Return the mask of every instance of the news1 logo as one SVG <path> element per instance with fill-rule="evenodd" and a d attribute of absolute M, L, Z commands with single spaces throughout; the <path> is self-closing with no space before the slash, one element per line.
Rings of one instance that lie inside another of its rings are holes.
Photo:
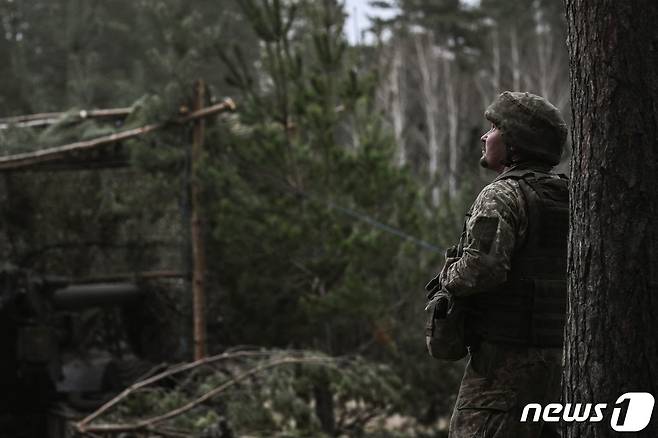
<path fill-rule="evenodd" d="M 535 422 L 542 420 L 546 422 L 583 422 L 587 421 L 593 423 L 604 421 L 607 403 L 579 403 L 571 404 L 550 403 L 543 407 L 537 403 L 530 403 L 524 407 L 520 421 L 524 422 L 528 421 Z M 613 408 L 610 423 L 612 430 L 620 432 L 637 432 L 643 430 L 650 422 L 655 401 L 653 396 L 649 393 L 643 392 L 630 392 L 622 395 L 617 399 Z M 532 412 L 532 418 L 529 417 Z"/>

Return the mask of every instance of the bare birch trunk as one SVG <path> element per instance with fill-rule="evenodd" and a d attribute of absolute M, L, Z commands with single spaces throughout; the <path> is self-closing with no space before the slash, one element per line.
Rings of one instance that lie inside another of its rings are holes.
<path fill-rule="evenodd" d="M 440 191 L 436 186 L 440 159 L 440 148 L 437 125 L 438 103 L 434 84 L 435 80 L 433 73 L 431 62 L 432 58 L 433 38 L 431 32 L 427 36 L 428 42 L 426 46 L 423 43 L 421 34 L 415 37 L 415 44 L 418 60 L 419 70 L 421 77 L 422 96 L 424 107 L 425 119 L 427 127 L 427 134 L 429 161 L 428 171 L 430 183 L 434 188 L 432 192 L 432 201 L 434 205 L 438 205 L 440 201 Z"/>
<path fill-rule="evenodd" d="M 457 190 L 457 184 L 458 146 L 459 110 L 460 110 L 456 96 L 455 89 L 458 83 L 458 78 L 454 78 L 451 69 L 451 62 L 445 55 L 443 59 L 444 79 L 447 111 L 448 127 L 449 162 L 447 175 L 448 177 L 448 190 L 449 198 L 452 199 L 456 196 Z"/>
<path fill-rule="evenodd" d="M 510 31 L 510 41 L 511 57 L 512 67 L 513 89 L 515 91 L 521 91 L 521 69 L 518 36 L 517 27 L 512 27 Z"/>
<path fill-rule="evenodd" d="M 549 74 L 551 58 L 551 49 L 550 40 L 547 36 L 547 26 L 544 20 L 541 10 L 537 4 L 535 4 L 535 34 L 539 69 L 538 70 L 538 79 L 539 91 L 542 96 L 550 100 L 551 96 L 549 86 Z"/>
<path fill-rule="evenodd" d="M 392 47 L 393 53 L 393 62 L 391 68 L 389 81 L 390 87 L 390 104 L 395 138 L 398 148 L 397 155 L 399 166 L 405 166 L 407 159 L 407 154 L 406 147 L 403 135 L 406 107 L 405 96 L 403 90 L 403 81 L 402 74 L 404 70 L 403 49 L 400 42 L 396 42 Z"/>
<path fill-rule="evenodd" d="M 493 44 L 492 48 L 493 60 L 493 69 L 492 82 L 493 94 L 490 100 L 493 100 L 494 97 L 502 91 L 501 88 L 501 51 L 500 36 L 498 31 L 495 27 L 492 32 L 492 36 Z"/>

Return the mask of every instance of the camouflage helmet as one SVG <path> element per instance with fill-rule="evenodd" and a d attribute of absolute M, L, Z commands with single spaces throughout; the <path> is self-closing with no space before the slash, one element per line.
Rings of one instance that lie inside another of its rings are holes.
<path fill-rule="evenodd" d="M 485 117 L 492 122 L 501 130 L 504 143 L 535 158 L 552 165 L 558 164 L 567 138 L 567 126 L 558 109 L 542 97 L 526 92 L 515 92 L 505 91 L 497 97 L 491 105 L 485 110 Z"/>

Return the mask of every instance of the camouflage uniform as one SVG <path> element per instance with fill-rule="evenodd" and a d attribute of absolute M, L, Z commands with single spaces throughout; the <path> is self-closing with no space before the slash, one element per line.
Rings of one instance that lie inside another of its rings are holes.
<path fill-rule="evenodd" d="M 562 348 L 530 348 L 483 341 L 470 349 L 470 358 L 465 371 L 450 426 L 449 438 L 474 437 L 498 437 L 503 438 L 558 436 L 540 423 L 523 423 L 519 421 L 523 406 L 530 402 L 543 403 L 559 400 Z M 504 282 L 511 268 L 513 255 L 524 242 L 528 228 L 528 221 L 525 201 L 518 182 L 512 179 L 503 179 L 505 172 L 481 191 L 467 215 L 465 233 L 462 237 L 463 252 L 460 258 L 447 261 L 448 265 L 443 271 L 441 284 L 457 299 L 477 294 L 492 293 L 493 287 Z M 548 166 L 538 164 L 527 167 L 546 171 Z"/>
<path fill-rule="evenodd" d="M 430 293 L 428 307 L 432 312 L 426 338 L 430 354 L 440 359 L 456 360 L 465 354 L 464 344 L 469 346 L 470 358 L 466 367 L 450 426 L 449 438 L 539 438 L 559 436 L 552 424 L 520 422 L 523 407 L 530 402 L 543 404 L 560 400 L 562 326 L 565 314 L 566 292 L 566 237 L 568 226 L 568 193 L 565 179 L 550 173 L 550 168 L 558 164 L 568 131 L 559 111 L 542 97 L 527 93 L 507 91 L 498 96 L 485 112 L 485 117 L 493 123 L 493 137 L 483 136 L 485 162 L 501 174 L 479 194 L 468 214 L 458 248 L 449 250 L 443 270 L 425 287 Z M 506 158 L 500 155 L 501 145 L 506 148 Z"/>

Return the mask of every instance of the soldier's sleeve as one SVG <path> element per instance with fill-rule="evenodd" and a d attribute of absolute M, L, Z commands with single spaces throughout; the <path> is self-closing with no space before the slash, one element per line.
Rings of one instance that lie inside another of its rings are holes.
<path fill-rule="evenodd" d="M 516 246 L 523 240 L 527 221 L 524 202 L 519 195 L 518 182 L 511 180 L 499 180 L 485 187 L 474 202 L 466 230 L 466 241 L 461 258 L 448 268 L 444 283 L 445 287 L 456 296 L 464 296 L 484 292 L 505 281 L 510 270 L 512 257 Z"/>

